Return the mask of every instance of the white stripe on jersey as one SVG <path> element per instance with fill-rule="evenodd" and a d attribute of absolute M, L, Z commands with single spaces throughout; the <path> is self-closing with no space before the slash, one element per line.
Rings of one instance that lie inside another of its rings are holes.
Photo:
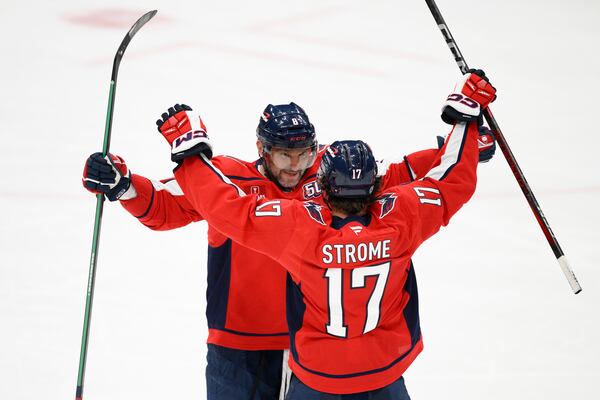
<path fill-rule="evenodd" d="M 426 176 L 433 179 L 438 180 L 442 179 L 450 168 L 456 164 L 460 157 L 462 143 L 467 130 L 467 123 L 462 122 L 456 124 L 449 138 L 443 155 L 442 156 L 440 164 L 429 171 Z"/>
<path fill-rule="evenodd" d="M 219 157 L 227 158 L 236 162 L 241 165 L 245 167 L 246 165 L 244 162 L 234 157 L 226 155 L 222 155 Z"/>
<path fill-rule="evenodd" d="M 169 193 L 175 196 L 183 196 L 184 194 L 181 188 L 175 179 L 168 181 L 165 183 L 159 181 L 151 180 L 151 182 L 153 186 L 156 191 L 166 190 Z"/>
<path fill-rule="evenodd" d="M 411 181 L 414 181 L 416 177 L 416 175 L 414 171 L 409 163 L 407 159 L 405 159 L 405 163 L 408 168 L 410 176 Z"/>
<path fill-rule="evenodd" d="M 215 166 L 212 163 L 202 152 L 200 155 L 204 161 L 213 171 L 219 175 L 224 182 L 232 186 L 237 190 L 240 197 L 244 196 L 246 195 L 244 191 L 236 185 Z"/>

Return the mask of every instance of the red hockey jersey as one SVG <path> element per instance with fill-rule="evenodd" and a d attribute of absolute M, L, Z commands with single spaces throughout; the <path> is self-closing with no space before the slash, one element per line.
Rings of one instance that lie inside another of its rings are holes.
<path fill-rule="evenodd" d="M 456 124 L 443 147 L 439 164 L 428 172 L 424 179 L 385 190 L 365 216 L 342 219 L 333 217 L 327 208 L 313 202 L 262 199 L 254 195 L 246 195 L 203 156 L 188 158 L 175 172 L 175 176 L 191 204 L 198 209 L 213 227 L 234 240 L 272 257 L 289 271 L 287 308 L 291 342 L 290 367 L 302 382 L 319 391 L 333 393 L 356 393 L 380 388 L 398 379 L 423 348 L 418 318 L 417 292 L 410 258 L 421 243 L 448 223 L 450 219 L 472 195 L 475 189 L 478 157 L 476 124 Z M 276 237 L 277 241 L 267 241 L 264 237 Z"/>
<path fill-rule="evenodd" d="M 476 124 L 455 126 L 440 154 L 440 163 L 429 171 L 424 179 L 385 190 L 366 215 L 342 219 L 333 217 L 328 209 L 312 201 L 266 200 L 254 195 L 246 195 L 214 165 L 203 156 L 188 158 L 175 172 L 175 176 L 191 204 L 200 211 L 211 226 L 236 241 L 272 257 L 289 271 L 287 307 L 291 341 L 289 365 L 301 381 L 319 391 L 333 393 L 356 393 L 380 388 L 398 379 L 422 349 L 422 343 L 418 317 L 416 285 L 410 258 L 421 243 L 448 223 L 450 219 L 472 195 L 475 189 L 478 157 Z"/>
<path fill-rule="evenodd" d="M 244 350 L 277 349 L 289 349 L 289 341 L 285 307 L 286 289 L 286 271 L 273 259 L 230 240 L 228 236 L 221 233 L 209 224 L 208 236 L 207 317 L 209 330 L 208 343 Z M 132 180 L 138 194 L 136 198 L 120 203 L 143 224 L 155 230 L 165 230 L 177 228 L 204 218 L 194 209 L 175 180 L 153 181 L 138 175 L 133 175 Z M 287 192 L 282 190 L 274 183 L 263 176 L 258 169 L 258 162 L 248 162 L 225 156 L 214 157 L 212 163 L 246 193 L 256 194 L 258 198 L 310 200 L 320 202 L 320 191 L 315 179 L 323 148 L 314 166 L 306 172 L 304 177 L 294 190 Z M 429 169 L 439 151 L 431 149 L 411 154 L 399 162 L 383 162 L 378 166 L 383 177 L 382 188 L 409 182 L 424 175 Z M 280 240 L 278 233 L 261 238 L 276 247 Z"/>

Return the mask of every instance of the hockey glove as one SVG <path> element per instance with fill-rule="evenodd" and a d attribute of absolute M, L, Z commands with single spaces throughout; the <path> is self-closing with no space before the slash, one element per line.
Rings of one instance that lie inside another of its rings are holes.
<path fill-rule="evenodd" d="M 479 163 L 485 163 L 492 159 L 495 153 L 496 149 L 496 142 L 495 137 L 492 130 L 484 126 L 480 126 L 479 129 L 478 145 L 479 149 Z"/>
<path fill-rule="evenodd" d="M 89 191 L 95 194 L 103 194 L 111 201 L 115 201 L 119 199 L 126 200 L 136 197 L 136 191 L 131 184 L 130 173 L 125 162 L 121 157 L 109 154 L 104 158 L 101 152 L 90 155 L 85 164 L 82 181 L 84 187 Z"/>
<path fill-rule="evenodd" d="M 455 92 L 450 94 L 444 103 L 442 109 L 442 120 L 449 124 L 453 124 L 457 122 L 469 122 L 476 121 L 480 116 L 483 109 L 496 99 L 496 89 L 492 86 L 482 70 L 478 70 L 470 69 L 461 79 L 455 87 Z"/>
<path fill-rule="evenodd" d="M 496 144 L 495 137 L 492 131 L 488 128 L 484 126 L 480 126 L 479 129 L 478 147 L 479 147 L 479 163 L 485 163 L 492 159 L 495 153 L 496 149 Z M 437 136 L 438 148 L 441 149 L 444 144 L 445 140 L 444 136 Z"/>
<path fill-rule="evenodd" d="M 184 104 L 176 104 L 167 110 L 156 123 L 159 131 L 171 146 L 171 161 L 179 162 L 188 157 L 194 155 L 203 154 L 209 158 L 212 158 L 212 146 L 206 132 L 206 128 L 200 116 L 191 112 L 192 108 Z"/>

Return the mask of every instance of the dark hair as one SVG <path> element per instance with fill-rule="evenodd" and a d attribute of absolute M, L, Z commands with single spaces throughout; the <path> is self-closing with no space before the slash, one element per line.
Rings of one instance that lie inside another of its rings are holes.
<path fill-rule="evenodd" d="M 366 197 L 360 198 L 347 198 L 331 195 L 331 189 L 329 183 L 326 179 L 319 179 L 318 183 L 323 193 L 325 201 L 330 208 L 341 211 L 349 215 L 356 215 L 360 213 L 373 203 L 375 202 L 378 195 L 381 184 L 381 178 L 377 177 L 374 184 L 372 194 Z"/>

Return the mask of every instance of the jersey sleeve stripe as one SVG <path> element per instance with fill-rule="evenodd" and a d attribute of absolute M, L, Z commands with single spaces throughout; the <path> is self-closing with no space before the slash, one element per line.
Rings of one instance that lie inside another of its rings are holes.
<path fill-rule="evenodd" d="M 447 175 L 460 160 L 465 142 L 468 125 L 467 123 L 457 123 L 454 127 L 453 131 L 450 136 L 439 165 L 432 169 L 427 173 L 426 177 L 440 181 L 444 179 Z"/>
<path fill-rule="evenodd" d="M 407 169 L 408 174 L 411 182 L 415 180 L 415 173 L 412 168 L 407 157 L 405 155 L 404 157 L 404 162 Z"/>
<path fill-rule="evenodd" d="M 175 196 L 183 196 L 184 194 L 181 188 L 175 179 L 171 179 L 163 182 L 152 180 L 151 181 L 153 188 L 157 191 L 165 190 L 171 194 Z"/>
<path fill-rule="evenodd" d="M 246 195 L 244 191 L 236 185 L 225 175 L 215 166 L 212 163 L 204 154 L 200 154 L 200 159 L 224 182 L 237 190 L 239 196 L 244 196 Z"/>
<path fill-rule="evenodd" d="M 226 175 L 227 178 L 235 180 L 248 181 L 255 181 L 259 180 L 260 181 L 264 181 L 265 179 L 258 177 L 247 177 L 232 175 Z"/>
<path fill-rule="evenodd" d="M 151 209 L 154 201 L 155 192 L 156 190 L 153 184 L 152 186 L 152 191 L 150 201 L 147 208 L 144 213 L 138 216 L 134 216 L 138 219 L 142 219 L 147 216 Z"/>

